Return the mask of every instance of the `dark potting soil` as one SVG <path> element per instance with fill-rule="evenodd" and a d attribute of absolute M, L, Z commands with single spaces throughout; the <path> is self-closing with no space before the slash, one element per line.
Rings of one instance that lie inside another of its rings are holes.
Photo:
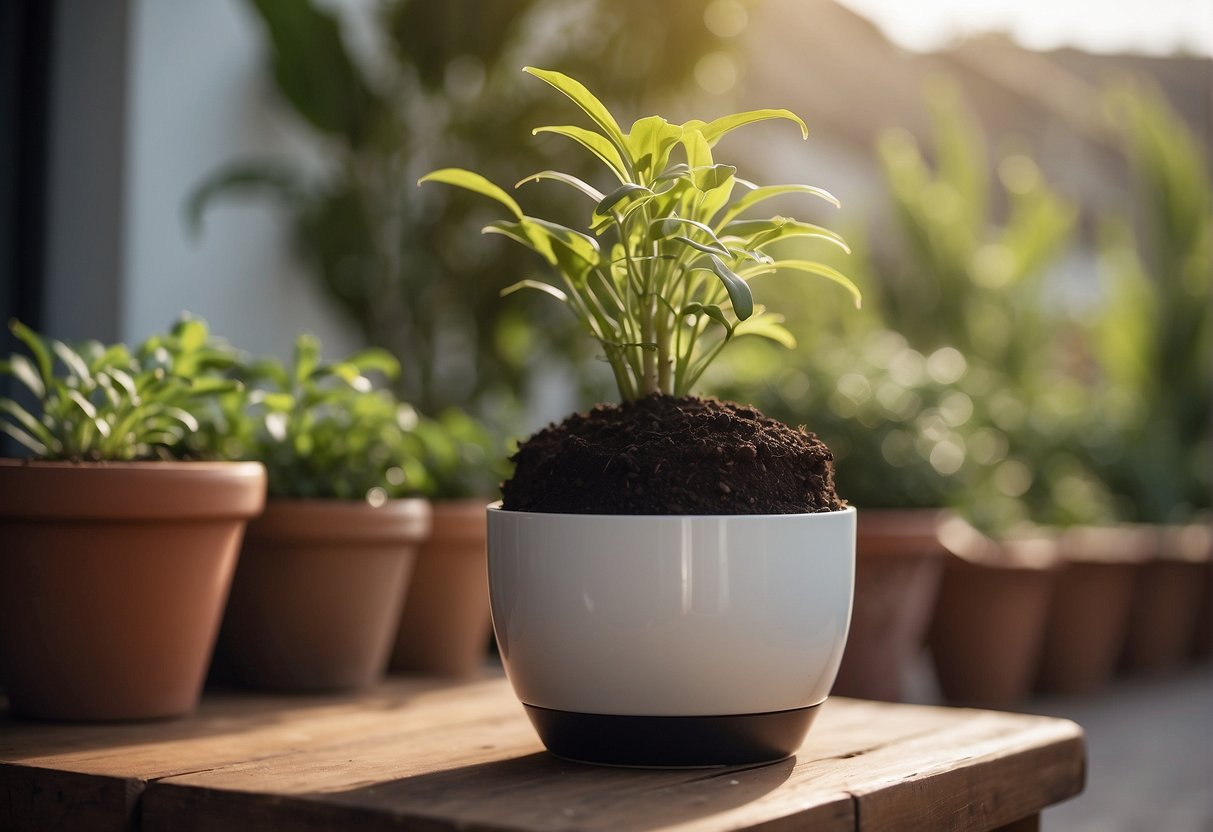
<path fill-rule="evenodd" d="M 846 506 L 835 494 L 832 453 L 814 434 L 769 419 L 753 408 L 711 399 L 654 395 L 624 405 L 598 405 L 587 414 L 574 414 L 561 423 L 544 428 L 522 444 L 514 457 L 514 476 L 503 484 L 503 509 L 549 513 L 615 514 L 782 514 L 833 511 Z"/>

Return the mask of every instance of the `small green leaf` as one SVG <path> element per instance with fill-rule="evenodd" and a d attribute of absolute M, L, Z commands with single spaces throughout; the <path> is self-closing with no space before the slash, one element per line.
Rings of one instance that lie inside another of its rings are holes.
<path fill-rule="evenodd" d="M 787 328 L 782 325 L 782 317 L 763 313 L 759 313 L 735 327 L 733 336 L 753 335 L 766 338 L 780 344 L 789 349 L 794 349 L 797 343 L 795 337 Z"/>
<path fill-rule="evenodd" d="M 736 172 L 736 167 L 729 165 L 717 164 L 712 166 L 691 168 L 692 180 L 697 189 L 704 192 L 708 192 L 726 185 Z"/>
<path fill-rule="evenodd" d="M 52 349 L 58 357 L 68 369 L 71 375 L 82 381 L 87 382 L 91 381 L 91 374 L 87 364 L 79 354 L 64 343 L 57 340 L 51 340 Z"/>
<path fill-rule="evenodd" d="M 47 389 L 41 377 L 30 360 L 23 355 L 13 354 L 8 361 L 0 362 L 0 372 L 5 372 L 14 376 L 39 400 L 45 400 L 47 396 Z"/>
<path fill-rule="evenodd" d="M 718 304 L 701 304 L 696 302 L 686 305 L 680 312 L 680 316 L 697 315 L 705 315 L 721 324 L 731 335 L 735 327 L 728 319 L 723 310 Z"/>
<path fill-rule="evenodd" d="M 804 121 L 798 116 L 786 109 L 762 109 L 725 116 L 717 119 L 699 128 L 708 143 L 713 146 L 726 134 L 740 127 L 760 121 L 772 119 L 785 119 L 793 121 L 800 126 L 803 138 L 808 139 L 808 128 Z"/>
<path fill-rule="evenodd" d="M 732 257 L 731 252 L 723 246 L 699 243 L 683 235 L 679 235 L 672 238 L 672 239 L 683 243 L 701 252 L 708 254 L 713 254 L 726 257 Z"/>
<path fill-rule="evenodd" d="M 38 335 L 14 317 L 9 323 L 10 331 L 20 340 L 24 343 L 34 357 L 43 389 L 48 385 L 53 376 L 53 360 L 50 352 L 44 340 Z"/>
<path fill-rule="evenodd" d="M 637 175 L 642 181 L 648 181 L 665 168 L 672 150 L 682 137 L 682 126 L 671 124 L 659 116 L 651 116 L 635 121 L 624 139 L 635 162 Z"/>
<path fill-rule="evenodd" d="M 418 180 L 418 185 L 427 182 L 436 182 L 462 188 L 495 200 L 502 204 L 520 221 L 524 216 L 521 207 L 508 193 L 481 175 L 470 171 L 454 168 L 446 168 L 431 172 Z"/>
<path fill-rule="evenodd" d="M 619 149 L 620 153 L 627 157 L 629 152 L 619 125 L 606 107 L 584 85 L 572 78 L 559 72 L 540 69 L 527 66 L 522 70 L 544 81 L 565 95 L 580 107 L 602 131 L 608 140 Z"/>
<path fill-rule="evenodd" d="M 301 384 L 312 376 L 320 361 L 320 348 L 318 340 L 314 336 L 303 334 L 296 339 L 294 350 L 293 367 L 294 380 L 296 384 Z"/>
<path fill-rule="evenodd" d="M 808 185 L 790 184 L 776 186 L 756 187 L 735 202 L 723 216 L 721 220 L 722 225 L 731 221 L 745 211 L 769 199 L 782 195 L 794 193 L 803 193 L 815 196 L 828 202 L 836 207 L 840 207 L 840 201 L 826 190 Z"/>
<path fill-rule="evenodd" d="M 745 321 L 753 312 L 753 299 L 751 291 L 745 281 L 730 269 L 716 255 L 709 255 L 710 271 L 717 276 L 725 287 L 733 307 L 734 313 L 739 321 Z M 698 271 L 707 269 L 695 269 Z"/>
<path fill-rule="evenodd" d="M 548 126 L 535 128 L 531 134 L 551 133 L 572 139 L 588 150 L 607 166 L 620 181 L 628 181 L 628 170 L 617 148 L 602 135 L 578 126 L 566 125 L 562 126 Z"/>
<path fill-rule="evenodd" d="M 560 289 L 547 283 L 531 279 L 523 279 L 501 290 L 500 295 L 505 296 L 524 289 L 530 289 L 543 292 L 557 299 L 562 302 L 568 303 L 568 296 Z"/>
<path fill-rule="evenodd" d="M 546 170 L 534 174 L 521 180 L 515 185 L 516 189 L 522 185 L 532 181 L 536 182 L 545 179 L 561 182 L 575 188 L 595 201 L 600 202 L 604 199 L 604 195 L 599 191 L 575 176 L 556 171 Z"/>
<path fill-rule="evenodd" d="M 608 216 L 614 207 L 625 200 L 630 201 L 638 197 L 655 195 L 650 189 L 644 186 L 633 183 L 625 183 L 618 188 L 603 197 L 596 207 L 594 213 L 599 216 Z"/>
<path fill-rule="evenodd" d="M 41 458 L 51 458 L 59 453 L 58 448 L 51 448 L 36 439 L 20 428 L 6 421 L 0 421 L 0 430 L 7 434 L 19 443 Z"/>
<path fill-rule="evenodd" d="M 814 274 L 828 279 L 840 285 L 850 293 L 858 310 L 862 304 L 862 295 L 857 286 L 847 277 L 832 267 L 814 261 L 796 260 L 776 260 L 772 265 L 756 267 L 744 270 L 742 274 L 748 277 L 776 271 L 780 269 L 789 269 Z"/>
<path fill-rule="evenodd" d="M 393 354 L 383 349 L 375 348 L 370 348 L 359 352 L 345 359 L 346 363 L 353 364 L 361 373 L 378 372 L 389 378 L 396 378 L 400 373 L 400 363 Z"/>

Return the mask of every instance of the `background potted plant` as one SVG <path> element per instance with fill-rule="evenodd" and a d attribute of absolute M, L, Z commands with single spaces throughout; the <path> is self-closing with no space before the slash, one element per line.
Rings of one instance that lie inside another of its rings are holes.
<path fill-rule="evenodd" d="M 298 338 L 289 368 L 272 359 L 257 360 L 242 370 L 249 388 L 247 409 L 233 414 L 234 433 L 246 437 L 243 454 L 266 464 L 270 495 L 265 514 L 250 526 L 224 620 L 222 638 L 225 658 L 237 680 L 256 688 L 305 691 L 351 689 L 371 685 L 385 672 L 409 574 L 417 548 L 429 532 L 429 502 L 413 496 L 423 475 L 405 440 L 416 415 L 387 391 L 374 389 L 366 374 L 373 371 L 391 375 L 399 370 L 394 358 L 380 350 L 368 350 L 339 362 L 322 362 L 318 342 L 307 334 Z"/>
<path fill-rule="evenodd" d="M 592 762 L 653 765 L 692 765 L 769 761 L 795 752 L 833 680 L 845 641 L 853 577 L 855 512 L 834 495 L 831 454 L 813 435 L 778 424 L 750 408 L 687 396 L 708 365 L 733 338 L 749 333 L 788 341 L 779 318 L 756 306 L 747 279 L 784 268 L 826 277 L 859 296 L 849 278 L 817 260 L 774 258 L 766 249 L 783 238 L 810 237 L 846 248 L 837 233 L 783 216 L 749 220 L 742 215 L 773 196 L 801 192 L 834 201 L 822 190 L 801 184 L 762 187 L 737 179 L 734 167 L 714 162 L 711 147 L 731 129 L 770 118 L 802 121 L 787 110 L 760 110 L 678 125 L 656 116 L 640 119 L 625 133 L 608 110 L 582 84 L 558 72 L 526 69 L 577 103 L 594 125 L 537 128 L 566 137 L 588 150 L 618 182 L 606 192 L 560 171 L 541 171 L 522 182 L 555 181 L 592 200 L 589 233 L 526 215 L 511 196 L 478 174 L 448 167 L 421 179 L 459 186 L 497 200 L 513 217 L 486 227 L 537 251 L 559 274 L 561 287 L 528 278 L 506 289 L 535 288 L 564 301 L 601 346 L 623 398 L 545 429 L 520 445 L 501 507 L 489 508 L 489 555 L 493 621 L 508 677 L 547 747 L 559 755 Z"/>
<path fill-rule="evenodd" d="M 458 676 L 472 674 L 483 664 L 491 633 L 487 570 L 487 529 L 484 509 L 507 472 L 506 452 L 485 427 L 462 411 L 453 408 L 442 412 L 437 418 L 420 417 L 411 432 L 413 451 L 425 476 L 422 491 L 432 502 L 432 530 L 420 548 L 408 588 L 390 664 L 392 670 Z"/>
<path fill-rule="evenodd" d="M 29 350 L 0 363 L 0 371 L 15 377 L 29 392 L 30 407 L 0 398 L 0 428 L 35 454 L 35 460 L 0 460 L 0 539 L 0 669 L 14 713 L 28 717 L 76 720 L 145 719 L 183 715 L 196 707 L 247 519 L 260 513 L 264 503 L 265 469 L 255 462 L 199 461 L 199 420 L 215 396 L 234 390 L 238 383 L 217 377 L 232 361 L 231 352 L 211 342 L 202 320 L 182 320 L 167 334 L 152 336 L 132 353 L 124 346 L 86 342 L 75 348 L 39 336 L 14 320 L 10 328 Z"/>

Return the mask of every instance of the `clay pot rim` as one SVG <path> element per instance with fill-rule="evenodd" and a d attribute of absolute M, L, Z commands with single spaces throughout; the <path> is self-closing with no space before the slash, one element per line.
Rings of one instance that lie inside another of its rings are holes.
<path fill-rule="evenodd" d="M 2 458 L 0 462 L 0 486 L 6 497 L 0 504 L 0 518 L 65 521 L 70 520 L 134 521 L 212 519 L 247 519 L 261 513 L 265 500 L 266 472 L 262 463 L 245 461 L 131 461 L 79 462 Z"/>
<path fill-rule="evenodd" d="M 247 525 L 246 538 L 257 540 L 268 539 L 297 542 L 374 542 L 404 544 L 415 544 L 424 541 L 430 533 L 432 518 L 431 502 L 420 497 L 390 499 L 377 506 L 363 500 L 270 497 L 267 501 L 265 512 Z"/>
<path fill-rule="evenodd" d="M 774 522 L 792 522 L 792 520 L 814 517 L 829 517 L 848 514 L 858 514 L 855 506 L 847 506 L 840 510 L 825 512 L 805 512 L 782 514 L 601 514 L 577 513 L 537 512 L 506 510 L 501 507 L 501 500 L 489 504 L 487 508 L 488 514 L 499 513 L 509 515 L 541 517 L 562 517 L 605 518 L 636 522 L 649 521 L 656 523 L 662 521 L 668 522 L 688 519 L 720 519 L 749 518 Z"/>
<path fill-rule="evenodd" d="M 857 555 L 867 559 L 882 558 L 915 558 L 930 559 L 943 557 L 948 552 L 939 539 L 940 528 L 955 513 L 943 508 L 920 508 L 916 509 L 866 509 L 860 516 L 857 528 Z"/>
<path fill-rule="evenodd" d="M 487 514 L 486 509 L 490 502 L 489 498 L 461 498 L 449 500 L 432 500 L 433 518 L 431 540 L 437 544 L 432 550 L 448 552 L 454 554 L 468 551 L 467 545 L 477 545 L 477 553 L 483 548 L 487 533 Z"/>

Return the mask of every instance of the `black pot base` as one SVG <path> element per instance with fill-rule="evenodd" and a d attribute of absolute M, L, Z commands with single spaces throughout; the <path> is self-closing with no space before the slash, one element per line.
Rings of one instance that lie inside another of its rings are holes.
<path fill-rule="evenodd" d="M 625 716 L 569 712 L 524 705 L 527 714 L 547 749 L 556 756 L 573 761 L 600 765 L 651 768 L 701 768 L 778 762 L 794 754 L 803 742 L 820 706 L 765 713 L 717 716 Z"/>

